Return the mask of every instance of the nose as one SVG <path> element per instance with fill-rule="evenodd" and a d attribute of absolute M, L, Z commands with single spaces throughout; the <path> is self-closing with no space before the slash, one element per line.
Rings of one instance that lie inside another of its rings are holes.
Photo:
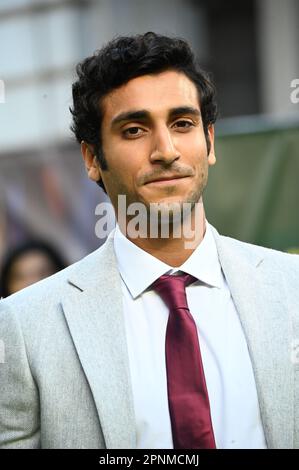
<path fill-rule="evenodd" d="M 151 153 L 150 158 L 151 163 L 162 163 L 166 165 L 169 165 L 176 160 L 180 158 L 179 152 L 176 149 L 170 132 L 167 126 L 163 126 L 162 128 L 156 129 L 153 135 L 153 149 Z"/>

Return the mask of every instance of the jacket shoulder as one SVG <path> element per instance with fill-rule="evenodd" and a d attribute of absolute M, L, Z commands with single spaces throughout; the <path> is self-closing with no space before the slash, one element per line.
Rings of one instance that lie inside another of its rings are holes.
<path fill-rule="evenodd" d="M 105 249 L 104 245 L 83 258 L 60 271 L 42 280 L 37 282 L 6 298 L 0 300 L 0 314 L 5 311 L 12 311 L 20 318 L 21 322 L 27 318 L 32 317 L 41 316 L 45 319 L 48 313 L 53 313 L 53 310 L 57 310 L 62 300 L 69 290 L 73 288 L 70 281 L 73 277 L 80 276 L 88 285 L 88 279 L 91 278 L 95 269 L 101 262 L 102 253 Z"/>
<path fill-rule="evenodd" d="M 274 249 L 241 241 L 227 236 L 220 235 L 221 242 L 237 253 L 238 252 L 239 256 L 243 256 L 250 260 L 255 258 L 261 262 L 261 261 L 265 262 L 270 265 L 276 270 L 284 270 L 288 271 L 295 270 L 299 273 L 299 254 L 292 254 Z"/>

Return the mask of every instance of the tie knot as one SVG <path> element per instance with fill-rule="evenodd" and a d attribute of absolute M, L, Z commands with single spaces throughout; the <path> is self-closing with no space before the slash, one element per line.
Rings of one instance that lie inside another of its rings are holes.
<path fill-rule="evenodd" d="M 170 310 L 174 309 L 183 308 L 188 308 L 185 287 L 198 279 L 188 274 L 184 274 L 182 275 L 163 275 L 152 284 L 152 289 L 156 291 L 159 294 Z"/>

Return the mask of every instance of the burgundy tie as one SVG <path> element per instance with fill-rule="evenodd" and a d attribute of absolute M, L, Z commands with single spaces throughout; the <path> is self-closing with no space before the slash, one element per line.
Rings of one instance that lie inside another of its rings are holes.
<path fill-rule="evenodd" d="M 209 401 L 196 326 L 187 304 L 185 287 L 196 280 L 193 276 L 186 274 L 182 275 L 163 275 L 151 286 L 161 297 L 170 310 L 166 333 L 166 361 L 168 396 L 174 449 L 207 449 L 216 448 L 215 440 L 212 426 Z"/>

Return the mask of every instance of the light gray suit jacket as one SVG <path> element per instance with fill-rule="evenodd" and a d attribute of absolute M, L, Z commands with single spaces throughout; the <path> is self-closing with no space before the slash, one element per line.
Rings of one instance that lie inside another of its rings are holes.
<path fill-rule="evenodd" d="M 122 304 L 120 280 L 113 247 L 113 239 L 109 238 L 101 248 L 68 268 L 0 302 L 0 339 L 1 343 L 0 372 L 0 448 L 136 448 L 136 432 Z M 299 257 L 243 243 L 220 235 L 213 229 L 222 268 L 238 311 L 247 341 L 255 377 L 265 437 L 269 448 L 299 448 Z"/>

